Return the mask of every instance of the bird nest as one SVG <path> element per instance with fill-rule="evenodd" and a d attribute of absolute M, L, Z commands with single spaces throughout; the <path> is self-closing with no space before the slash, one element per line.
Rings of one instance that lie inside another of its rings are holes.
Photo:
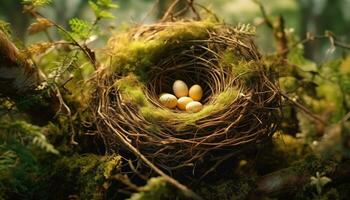
<path fill-rule="evenodd" d="M 117 35 L 110 39 L 106 50 L 109 59 L 96 75 L 96 91 L 93 98 L 93 107 L 95 115 L 95 122 L 98 132 L 103 139 L 108 151 L 113 151 L 122 147 L 126 147 L 120 140 L 126 141 L 160 168 L 171 170 L 198 165 L 213 158 L 217 161 L 241 150 L 244 146 L 256 144 L 271 137 L 277 126 L 280 103 L 280 98 L 272 75 L 263 64 L 252 39 L 254 31 L 248 26 L 233 27 L 223 24 L 207 22 L 171 22 L 139 27 Z M 179 79 L 183 80 L 189 85 L 198 84 L 202 86 L 204 92 L 202 101 L 203 109 L 196 113 L 187 113 L 182 111 L 168 109 L 159 102 L 159 95 L 164 92 L 171 92 L 173 82 Z"/>

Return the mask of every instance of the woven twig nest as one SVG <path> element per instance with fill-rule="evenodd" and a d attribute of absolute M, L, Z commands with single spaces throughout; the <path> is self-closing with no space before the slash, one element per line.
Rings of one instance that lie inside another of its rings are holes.
<path fill-rule="evenodd" d="M 271 75 L 261 62 L 259 54 L 252 40 L 252 29 L 246 26 L 233 27 L 223 24 L 218 24 L 207 22 L 173 22 L 140 27 L 114 37 L 109 42 L 107 51 L 110 56 L 107 64 L 96 75 L 97 90 L 93 99 L 95 107 L 97 129 L 104 141 L 108 150 L 115 150 L 119 143 L 118 138 L 122 137 L 127 140 L 143 154 L 161 168 L 171 170 L 200 164 L 204 159 L 214 157 L 218 159 L 238 151 L 245 145 L 253 145 L 271 137 L 277 126 L 279 103 L 280 99 Z M 172 83 L 178 79 L 184 80 L 188 85 L 198 84 L 203 87 L 204 96 L 202 101 L 204 105 L 203 109 L 197 113 L 188 113 L 176 110 L 171 110 L 163 106 L 158 100 L 160 94 L 164 92 L 172 93 Z"/>

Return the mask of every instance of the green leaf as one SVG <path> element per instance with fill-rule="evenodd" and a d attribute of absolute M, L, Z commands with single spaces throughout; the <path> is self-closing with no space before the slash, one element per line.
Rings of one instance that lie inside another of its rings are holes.
<path fill-rule="evenodd" d="M 119 7 L 118 5 L 113 3 L 112 0 L 98 0 L 97 3 L 99 6 L 104 7 L 110 9 L 114 8 L 118 8 Z"/>
<path fill-rule="evenodd" d="M 112 0 L 97 0 L 96 2 L 91 0 L 89 2 L 90 7 L 93 11 L 97 19 L 101 19 L 105 18 L 108 19 L 112 19 L 116 17 L 110 12 L 108 11 L 111 9 L 118 8 L 118 5 L 113 3 L 112 4 Z"/>
<path fill-rule="evenodd" d="M 99 13 L 99 17 L 102 18 L 110 19 L 114 19 L 116 17 L 110 12 L 106 11 L 102 11 Z"/>
<path fill-rule="evenodd" d="M 69 22 L 70 27 L 72 32 L 71 32 L 74 38 L 75 37 L 78 39 L 85 39 L 89 38 L 89 37 L 91 33 L 92 25 L 88 22 L 87 21 L 76 18 L 72 18 Z"/>

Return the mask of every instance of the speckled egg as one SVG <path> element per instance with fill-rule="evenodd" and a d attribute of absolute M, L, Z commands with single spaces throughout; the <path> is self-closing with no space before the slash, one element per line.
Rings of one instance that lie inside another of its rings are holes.
<path fill-rule="evenodd" d="M 195 101 L 200 101 L 203 95 L 203 91 L 200 85 L 196 84 L 197 85 L 193 85 L 189 90 L 189 97 L 190 97 Z"/>
<path fill-rule="evenodd" d="M 187 96 L 188 94 L 188 87 L 184 81 L 180 80 L 176 80 L 173 85 L 173 91 L 176 97 L 180 98 L 181 97 Z"/>
<path fill-rule="evenodd" d="M 166 93 L 165 93 L 160 96 L 159 100 L 161 104 L 168 108 L 175 108 L 177 105 L 177 99 L 174 95 Z"/>
<path fill-rule="evenodd" d="M 193 99 L 189 97 L 182 97 L 178 99 L 177 103 L 177 107 L 182 110 L 186 110 L 186 106 L 188 103 L 193 101 Z"/>
<path fill-rule="evenodd" d="M 203 106 L 200 102 L 196 101 L 193 101 L 189 102 L 186 106 L 186 112 L 193 113 L 199 112 L 203 107 Z"/>

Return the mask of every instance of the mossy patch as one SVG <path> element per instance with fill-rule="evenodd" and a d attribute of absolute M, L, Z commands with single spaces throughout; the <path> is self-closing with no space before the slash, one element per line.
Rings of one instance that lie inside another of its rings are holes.
<path fill-rule="evenodd" d="M 104 199 L 106 193 L 110 184 L 109 183 L 111 176 L 119 171 L 121 166 L 121 157 L 116 155 L 112 156 L 100 156 L 93 154 L 86 154 L 84 155 L 78 155 L 67 157 L 63 157 L 55 162 L 54 167 L 50 174 L 51 179 L 56 183 L 66 183 L 63 185 L 58 185 L 54 184 L 50 186 L 53 194 L 72 195 L 78 195 L 82 199 L 92 199 L 96 200 L 100 199 Z M 62 199 L 67 197 L 62 196 Z M 61 197 L 57 197 L 58 200 Z"/>
<path fill-rule="evenodd" d="M 128 199 L 131 200 L 155 200 L 178 199 L 180 195 L 169 185 L 167 183 L 162 177 L 153 177 L 155 178 L 150 178 L 145 186 L 141 187 L 140 188 L 140 192 L 132 194 L 132 196 Z"/>
<path fill-rule="evenodd" d="M 123 101 L 131 103 L 139 107 L 139 114 L 144 117 L 148 121 L 156 124 L 165 121 L 171 120 L 182 123 L 183 126 L 191 125 L 195 125 L 196 121 L 204 118 L 209 115 L 219 111 L 225 107 L 230 105 L 234 101 L 235 101 L 239 94 L 239 89 L 232 87 L 227 88 L 226 90 L 212 97 L 211 103 L 204 106 L 202 110 L 196 113 L 189 113 L 163 108 L 158 107 L 149 102 L 145 94 L 141 84 L 134 75 L 130 75 L 115 81 L 115 87 L 117 87 L 123 97 Z"/>
<path fill-rule="evenodd" d="M 120 34 L 114 37 L 109 40 L 107 49 L 113 63 L 109 67 L 109 73 L 113 73 L 117 72 L 120 74 L 126 74 L 133 73 L 140 77 L 144 81 L 148 79 L 146 73 L 150 66 L 154 65 L 160 57 L 165 56 L 168 51 L 181 41 L 183 44 L 190 45 L 185 43 L 187 41 L 205 39 L 208 37 L 208 29 L 215 27 L 216 24 L 211 22 L 192 22 L 190 23 L 179 23 L 175 26 L 167 26 L 165 23 L 164 27 L 159 27 L 161 30 L 155 35 L 151 35 L 148 37 L 138 37 L 127 34 Z"/>

